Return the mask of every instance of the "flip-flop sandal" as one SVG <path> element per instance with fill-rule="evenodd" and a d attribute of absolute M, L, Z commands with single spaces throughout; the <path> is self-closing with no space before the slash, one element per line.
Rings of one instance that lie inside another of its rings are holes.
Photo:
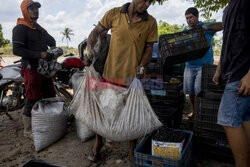
<path fill-rule="evenodd" d="M 94 153 L 93 150 L 93 148 L 91 149 L 89 154 L 88 157 L 89 160 L 94 162 L 95 161 L 96 161 L 99 154 L 99 153 L 104 145 L 103 143 L 100 143 L 100 146 L 98 147 L 100 147 L 98 152 Z"/>
<path fill-rule="evenodd" d="M 89 155 L 88 154 L 88 159 L 93 162 L 95 162 L 97 159 L 97 155 L 98 157 L 99 152 L 94 153 L 92 149 L 91 148 Z"/>

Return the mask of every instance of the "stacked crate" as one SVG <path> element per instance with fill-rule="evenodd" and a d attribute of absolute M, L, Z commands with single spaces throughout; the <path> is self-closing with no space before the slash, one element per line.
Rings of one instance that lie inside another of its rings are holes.
<path fill-rule="evenodd" d="M 146 67 L 146 78 L 149 79 L 162 79 L 163 77 L 163 63 L 161 58 L 152 58 L 150 62 Z"/>
<path fill-rule="evenodd" d="M 197 28 L 185 31 L 179 32 L 172 34 L 165 34 L 160 36 L 159 39 L 159 46 L 162 57 L 164 62 L 164 66 L 165 66 L 182 63 L 185 62 L 203 57 L 205 55 L 209 48 L 209 44 L 207 40 L 203 30 L 201 27 L 197 27 Z"/>
<path fill-rule="evenodd" d="M 173 68 L 169 69 L 169 68 L 164 67 L 164 62 L 165 58 L 163 58 L 159 52 L 159 48 L 158 43 L 154 44 L 153 57 L 148 65 L 147 64 L 145 79 L 146 79 L 145 86 L 145 91 L 148 98 L 152 107 L 162 123 L 167 126 L 172 127 L 178 128 L 182 120 L 182 113 L 184 106 L 184 99 L 182 79 L 183 78 L 181 75 L 181 79 L 173 80 L 171 81 L 172 77 L 168 79 L 169 75 L 166 75 L 166 69 L 172 75 L 183 73 L 183 69 L 179 69 L 179 65 L 174 65 L 178 67 L 173 69 L 178 73 L 171 72 Z"/>
<path fill-rule="evenodd" d="M 151 105 L 157 115 L 162 123 L 167 126 L 172 127 L 178 128 L 180 125 L 182 118 L 182 111 L 184 107 L 183 88 L 182 83 L 172 83 L 154 80 L 155 85 L 158 85 L 158 89 L 145 87 L 145 91 Z"/>
<path fill-rule="evenodd" d="M 204 148 L 202 150 L 213 155 L 220 155 L 220 157 L 227 159 L 228 157 L 232 158 L 232 154 L 228 143 L 227 138 L 224 132 L 223 127 L 217 124 L 217 118 L 221 97 L 223 93 L 223 86 L 216 86 L 212 81 L 212 79 L 216 69 L 216 65 L 203 65 L 202 70 L 202 83 L 201 88 L 203 92 L 203 97 L 196 97 L 194 117 L 195 115 L 194 124 L 194 133 L 196 137 L 196 142 L 200 148 Z"/>

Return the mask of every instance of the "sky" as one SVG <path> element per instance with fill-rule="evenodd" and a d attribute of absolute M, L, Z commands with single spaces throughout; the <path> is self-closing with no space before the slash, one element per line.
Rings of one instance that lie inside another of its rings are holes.
<path fill-rule="evenodd" d="M 69 42 L 69 46 L 76 48 L 80 42 L 87 38 L 89 34 L 94 27 L 93 24 L 97 24 L 104 14 L 111 8 L 121 6 L 127 2 L 129 2 L 132 0 L 33 0 L 41 3 L 41 7 L 39 10 L 40 15 L 38 21 L 38 23 L 48 31 L 48 33 L 54 37 L 56 41 L 58 46 L 66 46 L 66 40 L 62 41 L 63 37 L 61 33 L 66 26 L 73 30 L 74 36 L 71 36 L 71 42 Z M 155 5 L 151 5 L 148 9 L 148 13 L 155 17 L 158 23 L 161 20 L 166 22 L 170 24 L 177 24 L 179 25 L 186 24 L 186 22 L 184 14 L 187 8 L 195 6 L 191 0 L 169 0 L 161 5 L 157 3 Z M 0 0 L 0 24 L 2 25 L 4 38 L 11 40 L 12 36 L 12 30 L 16 23 L 17 18 L 22 17 L 20 6 L 22 0 Z M 220 11 L 217 13 L 213 13 L 211 18 L 221 22 L 222 18 L 222 12 Z M 221 32 L 217 36 L 218 39 L 221 35 Z M 200 17 L 201 22 L 204 18 Z"/>

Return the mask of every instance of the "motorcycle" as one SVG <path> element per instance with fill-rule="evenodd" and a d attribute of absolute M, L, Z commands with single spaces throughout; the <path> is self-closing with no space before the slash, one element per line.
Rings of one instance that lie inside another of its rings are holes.
<path fill-rule="evenodd" d="M 56 81 L 60 82 L 64 87 L 68 89 L 72 89 L 72 87 L 71 78 L 74 73 L 78 71 L 82 71 L 85 67 L 85 66 L 80 58 L 71 53 L 66 55 L 63 57 L 67 57 L 61 62 L 62 69 L 57 72 L 55 76 Z"/>
<path fill-rule="evenodd" d="M 22 77 L 20 73 L 21 67 L 20 60 L 18 60 L 12 65 L 8 65 L 0 69 L 0 113 L 5 113 L 10 119 L 14 119 L 9 115 L 9 112 L 17 110 L 23 108 L 25 101 L 25 88 Z M 73 96 L 68 92 L 66 87 L 62 84 L 60 80 L 58 80 L 54 79 L 54 83 L 56 90 L 56 95 L 62 97 L 63 97 L 66 106 L 68 106 L 73 98 Z M 68 71 L 69 70 L 67 65 L 62 65 L 62 69 L 58 71 L 56 71 L 60 73 L 61 70 L 65 70 L 66 66 Z M 64 64 L 66 63 L 61 63 Z"/>
<path fill-rule="evenodd" d="M 13 65 L 9 65 L 4 67 L 0 69 L 0 112 L 5 112 L 6 115 L 11 119 L 13 118 L 7 113 L 10 111 L 12 111 L 20 109 L 24 106 L 25 93 L 25 89 L 24 84 L 22 78 L 20 74 L 21 66 L 20 64 L 17 64 Z"/>

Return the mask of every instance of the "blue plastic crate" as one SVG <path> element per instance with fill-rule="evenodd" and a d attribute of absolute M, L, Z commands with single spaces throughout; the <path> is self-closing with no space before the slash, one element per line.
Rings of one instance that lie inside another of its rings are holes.
<path fill-rule="evenodd" d="M 180 158 L 176 160 L 167 158 L 159 157 L 151 155 L 151 141 L 152 137 L 156 132 L 156 131 L 147 136 L 136 148 L 134 152 L 135 160 L 135 166 L 138 167 L 187 167 L 191 166 L 192 159 L 193 153 L 193 132 L 184 130 L 179 130 L 173 129 L 176 131 L 183 131 L 186 136 L 185 137 L 185 141 L 184 145 Z M 162 164 L 161 166 L 157 166 L 153 163 Z"/>

